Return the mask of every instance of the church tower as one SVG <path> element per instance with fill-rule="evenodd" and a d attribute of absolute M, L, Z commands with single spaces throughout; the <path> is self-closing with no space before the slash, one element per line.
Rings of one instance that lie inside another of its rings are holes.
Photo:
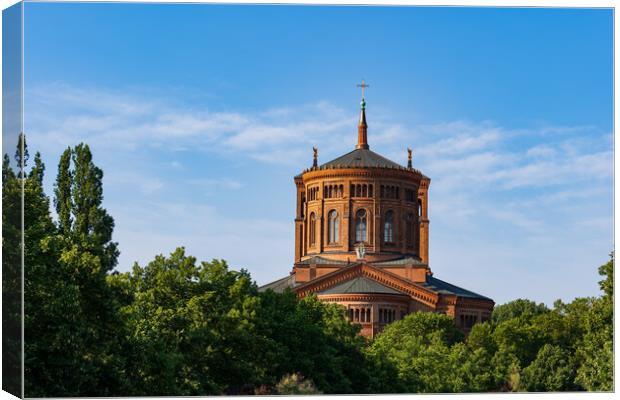
<path fill-rule="evenodd" d="M 319 165 L 317 148 L 313 148 L 312 165 L 293 178 L 296 188 L 295 241 L 294 266 L 289 276 L 264 286 L 260 290 L 283 290 L 291 287 L 301 298 L 314 292 L 321 300 L 341 304 L 347 308 L 350 321 L 362 325 L 362 335 L 373 336 L 382 330 L 385 325 L 411 312 L 423 311 L 444 313 L 453 317 L 457 326 L 467 332 L 475 322 L 488 319 L 494 304 L 492 300 L 435 278 L 429 266 L 429 234 L 428 193 L 431 180 L 414 167 L 412 150 L 407 148 L 407 165 L 403 166 L 372 151 L 369 144 L 364 89 L 369 86 L 362 81 L 362 95 L 358 125 L 357 143 L 352 151 L 328 162 Z"/>

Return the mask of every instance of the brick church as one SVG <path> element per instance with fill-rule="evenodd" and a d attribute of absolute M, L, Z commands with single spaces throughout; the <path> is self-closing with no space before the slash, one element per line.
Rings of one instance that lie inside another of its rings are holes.
<path fill-rule="evenodd" d="M 366 85 L 362 83 L 362 96 L 357 143 L 354 150 L 319 166 L 316 147 L 312 166 L 293 178 L 297 189 L 295 228 L 295 261 L 290 275 L 259 288 L 279 292 L 289 288 L 301 298 L 314 294 L 322 301 L 338 303 L 346 307 L 350 321 L 361 325 L 361 334 L 372 338 L 391 322 L 417 311 L 443 313 L 453 318 L 457 327 L 467 333 L 475 323 L 489 319 L 494 303 L 491 299 L 448 283 L 435 277 L 429 266 L 429 239 L 428 194 L 431 179 L 413 167 L 410 149 L 406 168 L 370 150 L 367 136 L 366 109 L 363 90 Z"/>

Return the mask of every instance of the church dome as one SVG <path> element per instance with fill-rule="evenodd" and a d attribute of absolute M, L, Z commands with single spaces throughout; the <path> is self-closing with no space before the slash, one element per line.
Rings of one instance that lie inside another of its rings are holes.
<path fill-rule="evenodd" d="M 359 257 L 358 248 L 363 247 L 366 261 L 379 262 L 403 258 L 414 259 L 426 264 L 428 256 L 428 246 L 426 208 L 426 194 L 430 180 L 412 166 L 411 150 L 408 150 L 408 166 L 401 165 L 371 150 L 368 142 L 365 99 L 362 99 L 358 127 L 358 139 L 354 150 L 320 165 L 318 161 L 318 149 L 314 148 L 313 165 L 294 178 L 297 188 L 296 248 L 295 263 L 302 263 L 317 256 L 341 262 L 355 261 Z"/>
<path fill-rule="evenodd" d="M 406 168 L 397 163 L 386 158 L 368 149 L 358 148 L 333 160 L 323 164 L 318 167 L 319 169 L 334 168 L 383 168 L 406 169 Z"/>
<path fill-rule="evenodd" d="M 435 278 L 429 268 L 429 238 L 428 193 L 430 179 L 413 167 L 412 153 L 409 148 L 407 165 L 403 166 L 370 150 L 367 135 L 367 128 L 363 90 L 367 86 L 362 80 L 362 98 L 358 130 L 358 139 L 354 150 L 323 164 L 318 164 L 318 149 L 314 148 L 313 165 L 296 176 L 295 257 L 293 268 L 289 276 L 263 286 L 260 290 L 282 291 L 291 289 L 301 298 L 314 294 L 323 302 L 336 303 L 345 306 L 349 321 L 361 326 L 360 334 L 372 338 L 391 322 L 402 318 L 409 313 L 420 311 L 444 313 L 452 317 L 459 328 L 467 333 L 474 323 L 487 320 L 491 314 L 494 302 L 490 299 Z"/>

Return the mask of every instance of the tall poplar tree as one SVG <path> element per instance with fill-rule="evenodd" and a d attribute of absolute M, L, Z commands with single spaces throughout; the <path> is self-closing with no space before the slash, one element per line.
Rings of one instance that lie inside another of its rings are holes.
<path fill-rule="evenodd" d="M 82 346 L 79 362 L 82 371 L 81 378 L 72 388 L 66 388 L 78 395 L 89 396 L 101 396 L 119 394 L 123 387 L 122 378 L 123 361 L 121 356 L 120 343 L 123 337 L 117 302 L 106 278 L 116 265 L 119 254 L 116 243 L 112 241 L 114 222 L 112 218 L 102 206 L 103 194 L 103 171 L 93 163 L 91 151 L 86 144 L 80 144 L 72 149 L 68 147 L 61 155 L 55 189 L 55 197 L 54 202 L 59 219 L 57 244 L 60 253 L 59 260 L 62 268 L 70 272 L 69 280 L 78 290 L 76 294 L 79 307 L 76 335 Z"/>
<path fill-rule="evenodd" d="M 6 153 L 3 158 L 2 171 L 2 316 L 2 357 L 3 379 L 2 388 L 16 396 L 21 395 L 21 296 L 21 189 L 19 181 L 10 166 L 10 158 Z"/>
<path fill-rule="evenodd" d="M 78 287 L 71 282 L 69 270 L 59 262 L 59 251 L 57 231 L 50 214 L 50 202 L 43 189 L 43 182 L 45 167 L 37 151 L 31 171 L 24 176 L 25 230 L 24 288 L 25 358 L 25 395 L 30 397 L 74 395 L 78 393 L 71 389 L 80 378 L 82 372 L 79 365 L 82 344 L 75 333 L 79 326 L 80 309 L 77 300 Z"/>

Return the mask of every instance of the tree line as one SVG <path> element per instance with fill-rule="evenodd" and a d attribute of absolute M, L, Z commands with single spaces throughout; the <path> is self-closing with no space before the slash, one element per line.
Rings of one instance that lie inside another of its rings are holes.
<path fill-rule="evenodd" d="M 466 339 L 448 316 L 430 313 L 413 313 L 391 324 L 372 341 L 359 335 L 359 326 L 348 322 L 341 306 L 319 302 L 314 295 L 300 301 L 293 292 L 260 292 L 247 270 L 231 270 L 223 259 L 200 262 L 180 248 L 166 256 L 160 254 L 145 266 L 135 264 L 130 272 L 117 272 L 118 246 L 112 239 L 114 220 L 103 207 L 103 171 L 94 164 L 91 150 L 84 143 L 65 150 L 60 157 L 52 202 L 43 190 L 44 165 L 38 152 L 31 166 L 24 136 L 19 139 L 26 151 L 16 150 L 16 162 L 28 164 L 28 173 L 14 172 L 7 154 L 3 157 L 2 182 L 3 210 L 3 300 L 5 333 L 16 328 L 19 318 L 17 296 L 21 232 L 20 209 L 22 184 L 25 206 L 25 360 L 25 396 L 31 397 L 332 393 L 374 393 L 613 390 L 613 258 L 600 268 L 602 294 L 595 298 L 578 298 L 567 304 L 557 301 L 552 308 L 522 298 L 496 307 L 490 321 L 476 324 Z M 4 334 L 4 368 L 14 366 L 12 337 Z"/>

